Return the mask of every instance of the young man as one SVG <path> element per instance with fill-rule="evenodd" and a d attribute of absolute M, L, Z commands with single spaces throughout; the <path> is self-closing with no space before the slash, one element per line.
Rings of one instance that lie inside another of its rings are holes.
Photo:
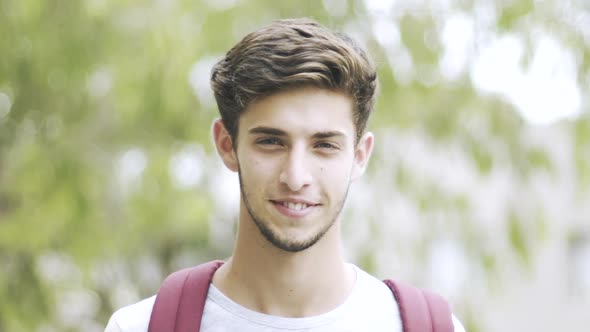
<path fill-rule="evenodd" d="M 344 261 L 341 240 L 341 212 L 351 183 L 363 174 L 373 148 L 374 137 L 364 129 L 373 107 L 377 82 L 375 70 L 364 51 L 349 38 L 331 31 L 308 19 L 280 20 L 245 37 L 213 69 L 211 81 L 221 116 L 213 125 L 213 136 L 216 148 L 225 165 L 239 175 L 241 194 L 238 231 L 233 256 L 217 269 L 209 286 L 201 323 L 201 331 L 402 331 L 398 305 L 390 289 L 383 283 L 357 267 Z M 155 296 L 115 312 L 105 331 L 147 331 Z M 453 317 L 454 331 L 464 331 L 459 322 Z"/>

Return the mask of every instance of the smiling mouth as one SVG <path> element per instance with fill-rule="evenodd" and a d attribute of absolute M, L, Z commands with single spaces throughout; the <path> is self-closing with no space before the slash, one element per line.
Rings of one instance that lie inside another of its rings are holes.
<path fill-rule="evenodd" d="M 305 203 L 299 203 L 285 202 L 281 202 L 282 205 L 290 209 L 300 211 L 298 210 L 302 210 L 308 207 L 309 205 Z"/>
<path fill-rule="evenodd" d="M 301 211 L 306 209 L 310 207 L 314 207 L 320 205 L 318 204 L 312 204 L 297 202 L 298 203 L 293 202 L 283 201 L 271 201 L 276 204 L 281 205 L 289 209 L 297 211 Z"/>

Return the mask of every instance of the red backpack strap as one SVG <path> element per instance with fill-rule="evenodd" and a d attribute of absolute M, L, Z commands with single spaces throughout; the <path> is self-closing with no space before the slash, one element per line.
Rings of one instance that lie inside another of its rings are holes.
<path fill-rule="evenodd" d="M 454 326 L 452 320 L 452 316 L 449 305 L 443 298 L 438 295 L 428 291 L 419 289 L 407 284 L 391 280 L 383 280 L 393 293 L 398 304 L 404 332 L 454 332 Z"/>
<path fill-rule="evenodd" d="M 149 324 L 148 332 L 199 332 L 202 315 L 210 283 L 215 272 L 223 263 L 223 261 L 212 261 L 194 267 L 181 270 L 173 273 L 166 278 L 158 291 L 152 311 Z"/>

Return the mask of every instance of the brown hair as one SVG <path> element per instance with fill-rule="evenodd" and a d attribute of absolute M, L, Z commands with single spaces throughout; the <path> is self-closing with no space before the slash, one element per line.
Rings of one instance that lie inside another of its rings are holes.
<path fill-rule="evenodd" d="M 309 19 L 287 19 L 274 22 L 270 25 L 247 35 L 227 53 L 225 57 L 214 66 L 212 71 L 211 82 L 221 117 L 235 144 L 240 114 L 255 100 L 287 89 L 310 86 L 342 92 L 353 98 L 354 107 L 353 114 L 357 141 L 363 134 L 369 116 L 373 109 L 377 82 L 375 69 L 364 51 L 348 36 L 334 32 Z"/>

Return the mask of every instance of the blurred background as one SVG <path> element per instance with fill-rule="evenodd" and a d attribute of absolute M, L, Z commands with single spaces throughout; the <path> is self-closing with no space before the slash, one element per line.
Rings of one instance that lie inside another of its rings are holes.
<path fill-rule="evenodd" d="M 154 294 L 164 276 L 174 270 L 231 254 L 239 195 L 236 175 L 225 170 L 212 148 L 209 126 L 218 113 L 209 85 L 210 68 L 245 34 L 278 18 L 306 16 L 351 35 L 369 51 L 379 69 L 380 95 L 370 129 L 376 133 L 376 150 L 366 177 L 353 185 L 345 213 L 344 233 L 347 258 L 381 278 L 393 277 L 444 293 L 469 332 L 516 331 L 586 331 L 590 323 L 590 2 L 583 0 L 511 0 L 363 1 L 125 0 L 0 0 L 0 331 L 102 331 L 112 311 Z"/>

